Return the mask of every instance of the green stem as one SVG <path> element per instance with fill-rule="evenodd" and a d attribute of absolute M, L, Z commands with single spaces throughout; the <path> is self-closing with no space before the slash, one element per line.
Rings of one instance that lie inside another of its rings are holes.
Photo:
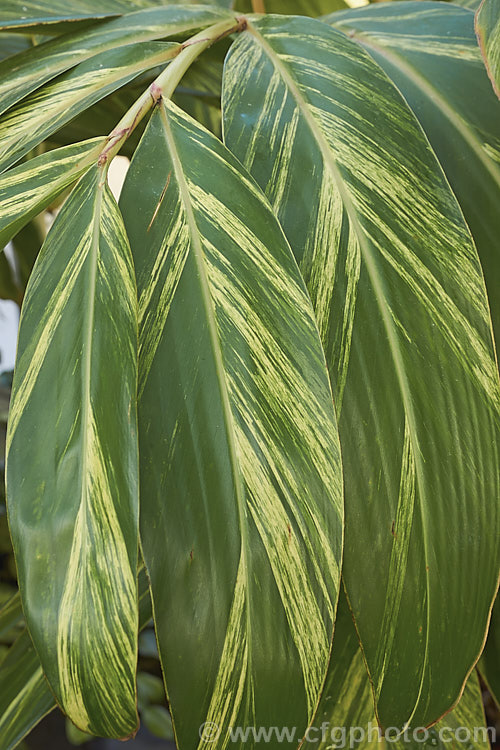
<path fill-rule="evenodd" d="M 105 147 L 100 154 L 98 162 L 102 168 L 109 163 L 138 124 L 148 112 L 162 97 L 170 98 L 181 79 L 190 66 L 202 52 L 216 42 L 232 33 L 241 32 L 246 28 L 246 19 L 242 17 L 220 22 L 200 32 L 179 46 L 178 50 L 174 52 L 175 57 L 127 112 L 107 138 Z"/>

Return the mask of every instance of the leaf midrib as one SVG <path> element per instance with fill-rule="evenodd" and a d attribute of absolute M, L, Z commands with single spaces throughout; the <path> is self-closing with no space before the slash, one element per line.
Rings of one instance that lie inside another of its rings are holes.
<path fill-rule="evenodd" d="M 241 563 L 244 571 L 245 585 L 248 663 L 252 662 L 251 621 L 250 615 L 251 609 L 250 598 L 251 600 L 250 575 L 248 565 L 249 542 L 246 515 L 246 499 L 238 457 L 234 421 L 225 374 L 224 362 L 217 325 L 201 238 L 181 160 L 167 114 L 166 105 L 162 101 L 160 110 L 167 146 L 172 160 L 173 168 L 182 202 L 191 239 L 190 249 L 195 259 L 201 289 L 202 299 L 209 331 L 210 341 L 222 405 L 237 505 L 241 540 Z"/>
<path fill-rule="evenodd" d="M 411 395 L 398 345 L 396 329 L 383 294 L 383 284 L 378 272 L 372 250 L 357 216 L 357 211 L 333 156 L 328 143 L 313 115 L 309 109 L 307 101 L 300 90 L 287 66 L 253 24 L 249 20 L 246 33 L 250 33 L 258 42 L 282 78 L 318 145 L 324 161 L 332 176 L 341 197 L 351 223 L 356 233 L 363 259 L 367 268 L 393 357 L 405 412 L 410 428 L 410 437 L 419 487 L 422 491 L 425 486 L 422 462 L 418 442 L 415 416 L 412 403 Z M 426 576 L 426 605 L 427 621 L 425 650 L 423 664 L 428 664 L 430 626 L 429 581 Z M 426 669 L 422 668 L 419 689 L 412 712 L 405 725 L 409 725 L 419 705 Z M 422 518 L 424 533 L 426 528 L 421 493 L 417 492 L 418 505 Z M 423 534 L 425 561 L 429 558 L 426 534 Z"/>
<path fill-rule="evenodd" d="M 84 329 L 85 333 L 82 358 L 83 369 L 82 390 L 82 444 L 83 448 L 82 465 L 82 480 L 80 506 L 84 508 L 86 518 L 88 491 L 88 455 L 89 421 L 91 406 L 92 348 L 92 339 L 95 315 L 95 303 L 100 232 L 100 220 L 102 208 L 104 186 L 102 182 L 105 178 L 103 171 L 99 170 L 96 175 L 95 195 L 93 211 L 93 222 L 91 244 L 89 251 L 89 263 L 87 297 L 89 301 L 86 312 Z"/>

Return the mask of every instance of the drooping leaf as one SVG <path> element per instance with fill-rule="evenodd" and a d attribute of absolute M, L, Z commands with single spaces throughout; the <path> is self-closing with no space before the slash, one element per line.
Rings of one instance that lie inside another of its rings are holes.
<path fill-rule="evenodd" d="M 138 10 L 156 6 L 179 5 L 181 4 L 172 0 L 138 0 L 26 0 L 21 3 L 17 0 L 2 0 L 2 5 L 0 11 L 0 30 L 5 29 L 13 31 L 30 31 L 34 33 L 51 35 L 87 26 L 89 22 L 104 20 Z M 183 0 L 183 5 L 207 5 L 223 7 L 229 7 L 229 0 Z"/>
<path fill-rule="evenodd" d="M 488 635 L 484 650 L 479 663 L 478 668 L 499 708 L 500 706 L 500 598 L 498 594 L 492 611 Z"/>
<path fill-rule="evenodd" d="M 497 95 L 500 99 L 500 6 L 496 0 L 483 0 L 479 9 L 476 15 L 476 31 L 488 74 Z"/>
<path fill-rule="evenodd" d="M 335 418 L 325 363 L 306 290 L 285 239 L 262 194 L 220 142 L 169 102 L 157 108 L 129 168 L 120 203 L 135 259 L 139 300 L 139 434 L 141 470 L 141 535 L 143 554 L 150 576 L 156 629 L 177 740 L 180 749 L 200 746 L 199 726 L 208 721 L 220 727 L 211 748 L 225 748 L 229 726 L 306 724 L 312 714 L 326 668 L 335 613 L 342 539 L 342 476 Z"/>
<path fill-rule="evenodd" d="M 372 691 L 345 595 L 341 593 L 339 600 L 331 660 L 323 692 L 313 724 L 302 747 L 306 750 L 329 750 L 333 747 L 358 747 L 368 750 L 384 749 L 409 750 L 432 747 L 441 749 L 466 747 L 470 750 L 489 750 L 488 733 L 486 726 L 479 683 L 475 671 L 468 680 L 462 696 L 457 706 L 429 731 L 415 725 L 406 729 L 400 740 L 396 742 L 397 732 L 392 728 L 383 733 L 378 727 L 373 708 Z"/>
<path fill-rule="evenodd" d="M 134 78 L 140 73 L 170 59 L 176 55 L 179 49 L 179 44 L 164 42 L 142 42 L 136 44 L 102 53 L 76 66 L 73 70 L 60 76 L 55 82 L 49 83 L 27 97 L 17 105 L 5 113 L 0 120 L 0 171 L 3 171 L 79 113 Z"/>
<path fill-rule="evenodd" d="M 25 96 L 65 71 L 94 56 L 117 47 L 151 41 L 202 28 L 227 17 L 228 13 L 216 8 L 194 8 L 175 6 L 171 7 L 152 8 L 128 14 L 122 17 L 108 21 L 91 29 L 68 34 L 32 48 L 12 59 L 0 62 L 0 113 L 2 113 Z"/>
<path fill-rule="evenodd" d="M 498 575 L 499 537 L 491 532 L 498 522 L 499 470 L 499 391 L 488 307 L 478 258 L 460 209 L 426 140 L 407 104 L 379 67 L 355 42 L 315 20 L 265 17 L 251 23 L 231 48 L 226 64 L 223 91 L 224 134 L 227 143 L 265 191 L 291 243 L 309 287 L 325 349 L 338 412 L 345 478 L 346 508 L 344 575 L 375 691 L 378 715 L 382 726 L 427 725 L 437 720 L 454 704 L 481 649 Z M 468 603 L 468 619 L 463 618 L 464 595 Z"/>
<path fill-rule="evenodd" d="M 340 13 L 331 17 L 331 23 L 362 45 L 371 56 L 380 64 L 402 93 L 422 125 L 454 191 L 473 235 L 485 276 L 497 346 L 500 351 L 500 104 L 486 75 L 474 31 L 473 14 L 452 4 L 417 0 L 412 2 L 368 6 L 363 11 Z"/>
<path fill-rule="evenodd" d="M 47 713 L 56 708 L 55 700 L 43 675 L 41 664 L 26 629 L 24 629 L 0 665 L 0 736 L 2 740 L 2 750 L 12 750 L 39 722 Z M 149 586 L 144 567 L 138 573 L 139 629 L 143 629 L 148 623 L 152 616 Z M 0 612 L 0 634 L 6 627 L 10 628 L 22 621 L 22 612 L 19 594 L 16 594 Z"/>
<path fill-rule="evenodd" d="M 25 629 L 10 649 L 7 655 L 0 664 L 0 734 L 2 750 L 13 750 L 41 719 L 55 707 L 54 698 L 44 677 L 40 662 L 29 636 Z"/>
<path fill-rule="evenodd" d="M 96 138 L 42 154 L 0 175 L 0 249 L 4 247 L 30 220 L 46 207 L 69 185 L 77 180 L 96 161 L 104 144 L 104 138 Z"/>
<path fill-rule="evenodd" d="M 84 176 L 64 205 L 45 241 L 28 285 L 21 316 L 18 351 L 9 417 L 6 478 L 10 526 L 18 568 L 19 584 L 28 626 L 49 682 L 63 710 L 80 729 L 104 736 L 125 737 L 136 727 L 135 678 L 137 643 L 137 589 L 136 582 L 138 525 L 137 450 L 135 403 L 136 383 L 136 295 L 130 251 L 117 207 L 97 166 Z"/>

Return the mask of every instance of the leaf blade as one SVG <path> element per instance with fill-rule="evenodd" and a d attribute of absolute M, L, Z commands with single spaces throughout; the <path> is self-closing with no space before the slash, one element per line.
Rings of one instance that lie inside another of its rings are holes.
<path fill-rule="evenodd" d="M 9 519 L 26 619 L 46 675 L 60 705 L 76 725 L 95 734 L 124 737 L 136 727 L 135 668 L 137 653 L 137 451 L 135 425 L 136 346 L 135 287 L 127 240 L 109 189 L 102 184 L 101 171 L 96 167 L 84 177 L 65 204 L 47 238 L 29 282 L 21 318 L 18 353 L 8 427 L 7 483 Z M 50 440 L 35 427 L 41 421 L 53 426 Z M 24 479 L 26 460 L 34 471 Z M 100 675 L 99 683 L 89 678 L 94 672 Z"/>
<path fill-rule="evenodd" d="M 6 112 L 0 120 L 0 171 L 4 171 L 40 143 L 82 111 L 133 79 L 140 73 L 174 57 L 180 46 L 176 44 L 167 42 L 142 42 L 135 45 L 102 53 L 78 65 L 71 71 L 62 75 L 55 82 L 49 83 Z"/>
<path fill-rule="evenodd" d="M 315 20 L 269 17 L 254 21 L 229 50 L 223 85 L 224 140 L 264 189 L 291 243 L 309 287 L 325 349 L 337 407 L 343 456 L 346 498 L 345 581 L 376 691 L 378 715 L 382 725 L 430 724 L 444 714 L 456 700 L 481 648 L 497 579 L 499 548 L 487 531 L 497 511 L 490 500 L 498 495 L 498 379 L 483 280 L 476 253 L 462 214 L 408 106 L 377 65 L 349 39 L 337 37 Z M 462 599 L 456 585 L 458 568 L 475 596 L 475 623 L 461 624 Z M 443 547 L 442 532 L 461 540 L 464 518 L 472 531 L 466 549 Z M 473 371 L 475 360 L 484 362 L 489 384 L 480 382 Z M 481 497 L 490 510 L 482 516 L 467 498 Z M 441 624 L 447 618 L 453 637 L 440 638 Z M 440 664 L 440 686 L 432 684 L 431 673 Z"/>
<path fill-rule="evenodd" d="M 141 542 L 150 577 L 157 635 L 178 744 L 181 748 L 202 745 L 197 729 L 206 721 L 218 724 L 220 734 L 213 747 L 224 747 L 228 726 L 308 721 L 324 673 L 336 602 L 341 544 L 341 473 L 332 402 L 319 341 L 303 285 L 283 236 L 258 190 L 219 142 L 169 102 L 155 112 L 129 169 L 120 204 L 136 261 L 139 297 L 140 341 L 139 413 L 141 456 Z M 162 570 L 172 565 L 179 571 L 166 585 Z M 312 449 L 313 462 L 306 460 L 306 445 Z M 202 654 L 193 645 L 205 638 Z M 245 227 L 242 209 L 252 223 Z M 149 466 L 163 467 L 155 476 Z M 306 398 L 314 407 L 303 409 Z"/>
<path fill-rule="evenodd" d="M 162 8 L 150 8 L 138 11 L 104 23 L 93 28 L 60 37 L 46 43 L 32 48 L 23 53 L 0 64 L 0 114 L 5 111 L 14 104 L 51 79 L 93 56 L 121 46 L 167 38 L 188 31 L 200 29 L 228 16 L 228 14 L 216 8 L 194 8 L 173 6 Z"/>
<path fill-rule="evenodd" d="M 474 238 L 484 272 L 498 352 L 500 341 L 500 271 L 498 262 L 500 219 L 497 207 L 500 190 L 500 104 L 492 91 L 482 63 L 473 26 L 473 14 L 452 4 L 424 2 L 406 2 L 403 7 L 371 5 L 358 14 L 342 13 L 330 18 L 330 22 L 361 44 L 383 69 L 400 90 L 422 126 L 452 186 Z M 472 99 L 475 103 L 474 108 L 467 105 Z"/>

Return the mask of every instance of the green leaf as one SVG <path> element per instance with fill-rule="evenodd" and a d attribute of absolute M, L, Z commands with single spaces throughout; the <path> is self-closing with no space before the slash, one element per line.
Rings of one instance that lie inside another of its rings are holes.
<path fill-rule="evenodd" d="M 500 99 L 500 7 L 497 0 L 483 0 L 479 9 L 476 15 L 476 31 L 488 74 L 497 95 Z"/>
<path fill-rule="evenodd" d="M 2 0 L 2 7 L 0 13 L 0 30 L 28 31 L 50 35 L 87 26 L 89 22 L 104 20 L 139 10 L 160 5 L 159 0 L 25 0 L 21 3 L 17 0 Z M 229 8 L 229 0 L 183 0 L 183 5 L 207 5 Z M 172 0 L 161 0 L 161 6 L 176 5 L 181 4 Z"/>
<path fill-rule="evenodd" d="M 18 567 L 19 583 L 27 623 L 45 672 L 59 704 L 79 729 L 99 735 L 125 737 L 136 728 L 135 675 L 137 652 L 137 587 L 136 582 L 138 527 L 137 449 L 135 404 L 136 384 L 136 294 L 130 250 L 117 207 L 99 169 L 95 167 L 80 181 L 56 219 L 33 269 L 22 309 L 17 359 L 8 425 L 7 491 L 10 528 Z"/>
<path fill-rule="evenodd" d="M 399 741 L 395 741 L 397 734 L 394 728 L 387 729 L 386 734 L 379 731 L 373 709 L 372 691 L 345 595 L 340 594 L 331 661 L 323 692 L 314 722 L 302 747 L 306 750 L 327 750 L 333 747 L 357 747 L 369 750 L 383 749 L 408 750 L 432 747 L 440 749 L 466 747 L 470 750 L 489 750 L 488 733 L 486 727 L 480 687 L 477 676 L 474 672 L 469 679 L 459 703 L 452 712 L 448 714 L 432 729 L 426 731 L 415 725 L 407 729 Z"/>
<path fill-rule="evenodd" d="M 480 672 L 486 683 L 491 694 L 500 708 L 500 598 L 498 594 L 492 611 L 488 635 L 483 653 L 478 666 Z"/>
<path fill-rule="evenodd" d="M 0 175 L 0 248 L 4 247 L 28 222 L 50 204 L 67 187 L 77 180 L 96 161 L 105 142 L 103 138 L 96 138 L 42 154 Z"/>
<path fill-rule="evenodd" d="M 473 235 L 485 276 L 497 346 L 500 351 L 500 188 L 500 103 L 494 94 L 485 72 L 474 31 L 473 14 L 469 11 L 439 2 L 410 2 L 370 6 L 362 10 L 331 15 L 331 23 L 362 45 L 382 67 L 404 96 L 424 129 L 460 204 Z"/>
<path fill-rule="evenodd" d="M 26 628 L 0 665 L 0 735 L 2 739 L 2 750 L 10 750 L 39 723 L 44 716 L 57 706 L 42 672 L 40 661 L 33 647 Z M 143 629 L 151 619 L 151 603 L 148 583 L 144 568 L 139 571 L 138 580 L 139 604 L 139 628 Z M 19 594 L 16 594 L 0 612 L 0 634 L 22 621 L 22 613 Z"/>
<path fill-rule="evenodd" d="M 0 171 L 4 170 L 14 163 L 78 114 L 113 91 L 135 78 L 138 74 L 175 56 L 179 49 L 179 44 L 163 42 L 141 42 L 136 44 L 102 53 L 78 65 L 71 71 L 62 75 L 54 82 L 47 84 L 4 114 L 0 121 Z"/>
<path fill-rule="evenodd" d="M 32 47 L 32 45 L 29 37 L 24 36 L 20 34 L 6 34 L 4 33 L 0 35 L 0 60 L 3 60 Z"/>
<path fill-rule="evenodd" d="M 339 423 L 345 478 L 346 511 L 344 569 L 346 584 L 375 691 L 378 716 L 383 726 L 429 725 L 451 708 L 480 652 L 497 583 L 500 538 L 490 531 L 498 525 L 500 396 L 489 314 L 480 265 L 461 211 L 418 124 L 403 98 L 376 64 L 355 42 L 315 20 L 266 17 L 251 23 L 234 44 L 226 61 L 223 94 L 224 133 L 227 144 L 265 191 L 298 258 L 312 298 L 329 365 Z M 464 595 L 468 603 L 468 619 L 463 617 Z"/>
<path fill-rule="evenodd" d="M 349 7 L 345 0 L 262 0 L 263 8 L 266 13 L 297 15 L 317 17 L 342 9 Z M 246 13 L 253 12 L 252 0 L 235 0 L 234 4 L 237 9 Z"/>
<path fill-rule="evenodd" d="M 23 615 L 19 593 L 14 594 L 0 610 L 0 637 L 2 637 L 12 629 L 21 623 L 23 619 Z"/>
<path fill-rule="evenodd" d="M 299 725 L 303 730 L 312 714 L 327 665 L 336 607 L 342 539 L 342 475 L 335 418 L 325 363 L 306 290 L 285 239 L 262 194 L 222 144 L 170 102 L 155 110 L 129 170 L 120 201 L 135 260 L 139 300 L 139 423 L 141 474 L 141 543 L 150 578 L 157 635 L 178 747 L 191 748 L 200 745 L 199 727 L 207 721 L 217 725 L 221 734 L 210 746 L 216 750 L 225 747 L 229 725 Z"/>
<path fill-rule="evenodd" d="M 9 650 L 7 655 L 0 665 L 0 733 L 2 750 L 12 750 L 31 730 L 41 719 L 55 707 L 54 699 L 43 674 L 39 659 L 36 653 L 27 631 L 25 629 Z"/>
<path fill-rule="evenodd" d="M 228 13 L 216 8 L 194 8 L 175 6 L 169 7 L 147 9 L 108 21 L 93 28 L 63 36 L 32 48 L 14 58 L 0 63 L 0 113 L 2 113 L 25 96 L 60 74 L 94 56 L 117 47 L 151 41 L 202 28 L 228 16 Z M 129 46 L 128 53 L 133 48 Z"/>

